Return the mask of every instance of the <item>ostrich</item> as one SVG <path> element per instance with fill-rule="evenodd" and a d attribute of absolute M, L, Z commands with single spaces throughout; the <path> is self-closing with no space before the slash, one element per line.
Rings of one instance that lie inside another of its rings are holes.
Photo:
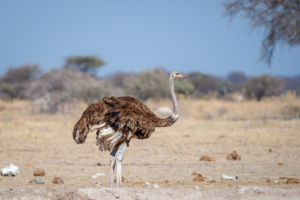
<path fill-rule="evenodd" d="M 115 165 L 116 163 L 117 172 L 116 179 L 117 187 L 121 187 L 121 165 L 126 148 L 132 138 L 143 139 L 149 138 L 156 127 L 165 127 L 170 126 L 177 121 L 179 114 L 179 108 L 174 89 L 174 80 L 178 78 L 187 78 L 174 70 L 170 75 L 169 80 L 169 86 L 173 104 L 173 112 L 167 119 L 161 119 L 154 114 L 151 110 L 136 99 L 130 96 L 116 97 L 106 97 L 100 102 L 91 105 L 83 112 L 82 116 L 75 125 L 73 132 L 73 138 L 77 144 L 83 144 L 85 141 L 89 131 L 97 130 L 96 144 L 99 148 L 100 151 L 111 151 L 110 155 L 110 164 L 109 187 L 113 187 L 113 178 Z"/>

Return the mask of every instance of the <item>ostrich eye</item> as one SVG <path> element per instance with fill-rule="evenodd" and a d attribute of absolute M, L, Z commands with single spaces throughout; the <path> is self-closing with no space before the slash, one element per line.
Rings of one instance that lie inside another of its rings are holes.
<path fill-rule="evenodd" d="M 179 73 L 176 73 L 176 75 L 179 75 Z"/>

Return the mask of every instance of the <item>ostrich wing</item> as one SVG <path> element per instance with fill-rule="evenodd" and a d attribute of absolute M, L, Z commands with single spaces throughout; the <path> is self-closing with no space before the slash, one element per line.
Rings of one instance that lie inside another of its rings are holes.
<path fill-rule="evenodd" d="M 135 137 L 140 139 L 144 139 L 149 138 L 151 134 L 154 130 L 156 121 L 160 119 L 151 111 L 151 110 L 134 98 L 129 96 L 119 97 L 120 98 L 112 97 L 107 97 L 102 100 L 111 107 L 110 112 L 106 113 L 104 120 L 108 126 L 112 127 L 115 131 L 119 131 L 128 136 L 129 132 Z"/>

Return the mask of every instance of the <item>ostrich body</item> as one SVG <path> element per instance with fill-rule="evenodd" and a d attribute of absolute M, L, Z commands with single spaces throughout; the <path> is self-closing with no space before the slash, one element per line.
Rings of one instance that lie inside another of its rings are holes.
<path fill-rule="evenodd" d="M 151 110 L 136 99 L 130 96 L 116 97 L 107 97 L 103 98 L 103 101 L 90 105 L 83 113 L 81 118 L 75 125 L 73 133 L 73 138 L 78 145 L 84 143 L 88 133 L 91 131 L 97 130 L 96 144 L 99 148 L 100 151 L 111 151 L 109 185 L 109 187 L 113 187 L 113 176 L 115 165 L 117 163 L 117 174 L 116 179 L 117 187 L 121 187 L 121 165 L 126 148 L 132 138 L 143 139 L 149 138 L 156 127 L 165 127 L 170 126 L 177 121 L 179 114 L 179 109 L 174 90 L 174 80 L 177 78 L 186 78 L 178 72 L 174 71 L 170 73 L 169 84 L 173 105 L 173 112 L 167 119 L 161 119 L 154 114 Z"/>

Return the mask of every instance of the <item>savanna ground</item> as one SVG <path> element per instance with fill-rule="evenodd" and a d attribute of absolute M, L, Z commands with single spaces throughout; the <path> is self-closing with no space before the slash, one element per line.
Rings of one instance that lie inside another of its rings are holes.
<path fill-rule="evenodd" d="M 109 152 L 100 152 L 95 144 L 96 132 L 89 133 L 86 143 L 77 146 L 72 137 L 72 132 L 74 125 L 80 117 L 87 105 L 81 104 L 65 107 L 63 112 L 54 115 L 33 113 L 30 102 L 23 101 L 0 102 L 0 169 L 11 163 L 17 165 L 21 173 L 15 177 L 0 177 L 0 199 L 116 199 L 227 199 L 298 199 L 300 195 L 300 184 L 286 184 L 284 178 L 295 178 L 300 179 L 300 121 L 299 116 L 300 100 L 289 93 L 288 95 L 271 99 L 266 99 L 260 102 L 252 101 L 237 102 L 233 101 L 207 100 L 192 100 L 181 98 L 179 102 L 181 113 L 179 120 L 171 127 L 157 129 L 148 140 L 132 140 L 126 151 L 122 166 L 122 174 L 125 179 L 122 189 L 114 189 L 108 188 L 109 161 Z M 29 182 L 34 179 L 33 171 L 37 168 L 42 168 L 46 171 L 45 184 L 39 185 Z M 150 109 L 155 110 L 161 106 L 172 106 L 171 100 L 152 101 L 145 102 Z M 241 157 L 241 161 L 227 161 L 225 157 L 235 149 Z M 222 174 L 239 176 L 239 180 L 229 181 L 221 181 Z M 203 182 L 193 182 L 194 172 L 202 174 L 207 179 Z M 53 185 L 52 181 L 57 175 L 64 180 L 65 185 Z M 216 162 L 200 161 L 202 155 L 216 157 Z M 92 178 L 96 173 L 105 173 L 103 177 Z M 152 184 L 158 184 L 160 189 L 153 188 Z M 145 182 L 150 182 L 151 186 L 145 187 Z M 193 190 L 196 185 L 201 190 Z M 33 166 L 24 166 L 30 162 Z M 217 183 L 208 183 L 213 179 Z M 97 183 L 104 183 L 97 187 Z"/>

